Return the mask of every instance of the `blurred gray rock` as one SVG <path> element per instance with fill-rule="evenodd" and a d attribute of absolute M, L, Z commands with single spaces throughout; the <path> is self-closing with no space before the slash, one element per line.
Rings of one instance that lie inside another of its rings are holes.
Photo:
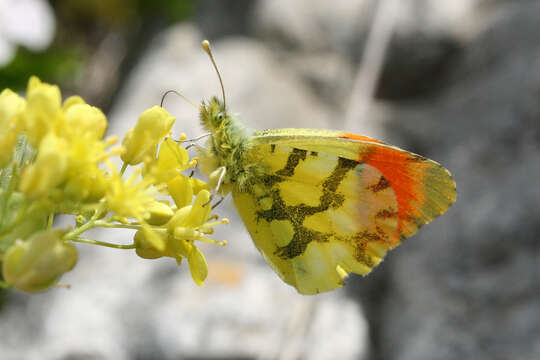
<path fill-rule="evenodd" d="M 499 8 L 489 28 L 465 48 L 463 58 L 441 95 L 428 101 L 396 107 L 395 121 L 389 122 L 389 130 L 393 137 L 408 147 L 431 157 L 451 169 L 458 185 L 458 200 L 448 213 L 428 226 L 389 257 L 381 274 L 358 285 L 357 291 L 366 292 L 367 307 L 373 327 L 374 353 L 381 359 L 419 360 L 424 359 L 540 359 L 540 230 L 540 194 L 536 185 L 540 176 L 540 44 L 537 35 L 540 31 L 540 2 L 519 5 L 513 4 Z"/>
<path fill-rule="evenodd" d="M 372 23 L 377 8 L 382 1 L 358 0 L 339 0 L 330 2 L 322 0 L 309 1 L 305 0 L 290 2 L 283 0 L 258 0 L 253 8 L 252 26 L 256 34 L 281 46 L 299 47 L 311 51 L 332 51 L 345 54 L 362 50 L 362 43 Z M 444 2 L 436 0 L 414 0 L 405 2 L 393 0 L 391 11 L 396 13 L 396 30 L 398 35 L 407 34 L 415 35 L 422 34 L 434 37 L 438 36 L 462 38 L 469 38 L 479 31 L 486 22 L 486 17 L 482 16 L 482 5 L 486 0 L 457 0 Z"/>
<path fill-rule="evenodd" d="M 487 10 L 482 6 L 483 0 L 457 0 L 453 1 L 421 0 L 408 1 L 392 0 L 391 14 L 384 14 L 395 18 L 394 32 L 377 91 L 377 97 L 396 100 L 416 97 L 431 93 L 441 88 L 445 79 L 443 75 L 452 68 L 463 43 L 477 34 L 488 22 Z M 384 1 L 355 0 L 323 1 L 313 1 L 307 0 L 291 2 L 284 0 L 259 0 L 254 8 L 252 19 L 253 32 L 266 42 L 273 44 L 275 48 L 290 50 L 286 57 L 291 58 L 300 53 L 304 59 L 310 56 L 321 57 L 321 53 L 339 54 L 351 64 L 357 64 L 362 57 L 367 36 L 379 8 Z M 341 77 L 334 77 L 334 87 L 349 89 L 340 81 Z M 321 65 L 317 70 L 323 73 L 327 71 L 327 66 Z M 333 63 L 328 65 L 332 69 Z"/>
<path fill-rule="evenodd" d="M 214 40 L 222 37 L 237 36 L 244 36 L 249 34 L 250 30 L 252 12 L 256 2 L 252 0 L 200 0 L 196 2 L 196 13 L 194 17 L 194 21 L 197 27 L 202 33 L 204 37 L 210 40 Z"/>
<path fill-rule="evenodd" d="M 335 51 L 339 53 L 350 53 L 352 45 L 358 43 L 359 38 L 364 37 L 369 25 L 369 19 L 373 9 L 369 1 L 363 0 L 314 1 L 304 0 L 291 2 L 283 0 L 258 0 L 254 9 L 252 23 L 254 32 L 264 39 L 281 47 L 298 48 L 311 52 L 324 51 Z"/>

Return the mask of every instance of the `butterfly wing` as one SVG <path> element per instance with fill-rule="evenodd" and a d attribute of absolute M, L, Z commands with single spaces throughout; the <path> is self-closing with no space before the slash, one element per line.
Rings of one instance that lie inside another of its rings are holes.
<path fill-rule="evenodd" d="M 435 162 L 367 137 L 332 131 L 301 129 L 282 129 L 256 132 L 251 140 L 251 152 L 254 159 L 264 170 L 264 176 L 255 177 L 249 191 L 232 190 L 234 201 L 256 245 L 266 260 L 285 282 L 297 288 L 300 293 L 311 294 L 331 290 L 343 285 L 343 278 L 350 272 L 366 274 L 381 261 L 388 250 L 394 248 L 405 238 L 414 234 L 419 228 L 447 210 L 455 200 L 455 184 L 448 171 Z"/>

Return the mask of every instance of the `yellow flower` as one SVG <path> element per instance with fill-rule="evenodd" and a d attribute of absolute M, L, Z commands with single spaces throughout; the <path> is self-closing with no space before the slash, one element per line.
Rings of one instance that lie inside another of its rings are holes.
<path fill-rule="evenodd" d="M 134 240 L 136 247 L 136 254 L 142 258 L 149 259 L 154 259 L 162 257 L 170 257 L 175 259 L 180 266 L 182 258 L 187 258 L 191 275 L 195 283 L 200 286 L 203 285 L 208 273 L 207 263 L 201 251 L 195 246 L 193 242 L 185 239 L 174 239 L 169 233 L 161 231 L 153 231 L 153 235 L 160 237 L 162 241 L 166 243 L 166 247 L 162 250 L 158 250 L 148 238 L 148 233 L 140 229 L 135 235 Z"/>
<path fill-rule="evenodd" d="M 133 165 L 139 164 L 146 157 L 154 158 L 157 150 L 158 143 L 166 137 L 170 132 L 175 120 L 166 110 L 158 106 L 154 106 L 141 114 L 135 127 L 129 130 L 123 140 L 122 143 L 126 151 L 121 155 L 121 159 L 126 163 Z"/>
<path fill-rule="evenodd" d="M 200 179 L 192 177 L 190 177 L 189 180 L 192 188 L 195 195 L 197 194 L 202 190 L 210 190 L 210 188 L 208 184 L 204 181 Z"/>
<path fill-rule="evenodd" d="M 56 282 L 62 274 L 72 269 L 77 261 L 77 253 L 76 249 L 72 244 L 62 241 L 60 232 L 56 231 L 43 231 L 35 234 L 26 241 L 18 240 L 8 250 L 4 256 L 2 266 L 2 273 L 4 278 L 7 283 L 22 291 L 29 292 L 37 292 L 45 290 L 56 283 Z"/>
<path fill-rule="evenodd" d="M 110 166 L 111 172 L 111 176 L 107 184 L 106 195 L 107 204 L 110 210 L 114 212 L 119 216 L 141 220 L 147 219 L 150 215 L 148 208 L 155 203 L 155 198 L 156 190 L 150 187 L 151 184 L 147 181 L 143 180 L 136 182 L 138 176 L 138 172 L 134 172 L 128 179 L 124 181 L 121 176 L 111 164 Z"/>
<path fill-rule="evenodd" d="M 187 150 L 174 140 L 165 138 L 170 134 L 175 118 L 162 108 L 156 106 L 142 113 L 135 127 L 126 134 L 121 147 L 109 148 L 118 141 L 115 137 L 103 138 L 107 128 L 107 118 L 100 109 L 91 106 L 78 96 L 69 97 L 62 103 L 60 89 L 56 86 L 41 82 L 37 77 L 31 77 L 28 83 L 26 100 L 9 90 L 0 91 L 0 175 L 11 181 L 8 191 L 0 192 L 5 201 L 0 212 L 0 265 L 5 283 L 26 292 L 41 291 L 53 286 L 62 274 L 70 270 L 77 262 L 77 252 L 71 241 L 127 249 L 135 248 L 138 256 L 149 259 L 172 257 L 179 264 L 186 257 L 194 282 L 202 286 L 208 272 L 206 260 L 194 241 L 201 241 L 225 245 L 205 237 L 213 232 L 213 226 L 229 221 L 210 215 L 211 211 L 209 187 L 204 181 L 184 176 L 182 172 L 198 163 L 196 158 L 190 160 Z M 97 227 L 113 227 L 137 229 L 133 244 L 122 245 L 81 237 L 84 232 Z M 54 217 L 59 214 L 75 214 L 75 226 L 61 231 L 52 230 Z M 16 153 L 15 159 L 22 159 L 14 171 L 3 173 L 1 168 L 9 163 Z M 125 164 L 120 172 L 109 159 L 114 155 L 120 155 Z M 144 161 L 144 165 L 134 169 L 130 176 L 123 178 L 127 165 L 136 165 Z M 171 196 L 175 202 L 164 200 L 163 196 Z"/>
<path fill-rule="evenodd" d="M 75 167 L 69 167 L 68 174 L 63 188 L 66 198 L 74 201 L 97 202 L 105 196 L 109 179 L 103 171 L 103 170 L 96 166 L 91 166 L 94 164 L 89 164 L 88 168 L 84 168 L 84 172 L 75 172 Z"/>
<path fill-rule="evenodd" d="M 189 162 L 189 155 L 186 149 L 181 146 L 171 138 L 167 138 L 161 143 L 157 159 L 148 164 L 148 175 L 153 177 L 155 183 L 163 183 L 171 180 L 191 165 Z"/>
<path fill-rule="evenodd" d="M 210 217 L 211 207 L 209 202 L 210 198 L 210 193 L 206 190 L 201 190 L 197 196 L 192 206 L 187 206 L 179 210 L 171 219 L 167 225 L 173 235 L 174 241 L 171 242 L 171 246 L 176 250 L 175 252 L 180 254 L 188 259 L 191 274 L 194 281 L 198 286 L 202 285 L 208 273 L 207 264 L 202 252 L 194 245 L 193 241 L 196 240 L 214 242 L 206 237 L 203 228 Z"/>
<path fill-rule="evenodd" d="M 95 107 L 82 103 L 78 103 L 68 106 L 64 106 L 65 110 L 64 116 L 65 120 L 63 128 L 67 138 L 76 141 L 81 137 L 89 137 L 95 140 L 99 140 L 104 136 L 107 126 L 107 119 L 101 110 Z M 68 104 L 74 101 L 69 99 L 68 99 Z"/>
<path fill-rule="evenodd" d="M 27 89 L 27 106 L 24 118 L 25 123 L 25 127 L 29 141 L 33 146 L 37 148 L 41 140 L 51 131 L 57 132 L 63 126 L 63 118 L 61 110 L 61 96 L 60 89 L 55 85 L 46 84 L 41 82 L 36 76 L 30 78 Z"/>
<path fill-rule="evenodd" d="M 175 258 L 180 265 L 182 258 L 187 258 L 193 280 L 198 285 L 202 285 L 208 273 L 207 263 L 201 251 L 195 246 L 194 241 L 201 241 L 225 245 L 225 242 L 219 243 L 205 237 L 205 235 L 212 232 L 212 226 L 222 223 L 228 223 L 227 219 L 217 222 L 208 222 L 210 217 L 211 207 L 209 203 L 210 197 L 210 193 L 206 190 L 201 190 L 192 205 L 188 205 L 178 209 L 170 219 L 166 225 L 167 232 L 160 229 L 157 231 L 152 231 L 153 236 L 158 236 L 167 245 L 162 249 L 158 249 L 152 243 L 156 241 L 148 238 L 150 234 L 148 231 L 140 230 L 135 235 L 136 252 L 140 257 L 148 259 L 153 259 L 165 256 Z"/>
<path fill-rule="evenodd" d="M 182 208 L 192 203 L 194 192 L 189 178 L 183 175 L 178 175 L 173 179 L 167 182 L 167 188 L 170 195 L 173 199 L 175 203 L 178 208 Z"/>
<path fill-rule="evenodd" d="M 22 127 L 22 115 L 24 112 L 26 105 L 26 101 L 18 95 L 9 89 L 5 89 L 0 94 L 0 168 L 6 165 L 11 157 L 17 137 Z"/>
<path fill-rule="evenodd" d="M 181 259 L 183 257 L 187 258 L 190 270 L 191 275 L 193 280 L 198 286 L 202 286 L 207 276 L 208 272 L 208 268 L 207 263 L 204 256 L 200 250 L 196 247 L 192 241 L 188 241 L 184 239 L 180 239 L 171 243 L 171 247 L 175 250 L 173 251 L 177 254 L 177 259 Z"/>
<path fill-rule="evenodd" d="M 211 211 L 211 207 L 209 202 L 210 198 L 210 193 L 206 190 L 201 190 L 197 196 L 192 206 L 188 206 L 178 210 L 168 223 L 167 225 L 170 230 L 174 232 L 176 228 L 187 228 L 196 229 L 200 227 L 208 220 Z M 188 209 L 190 210 L 183 210 Z"/>
<path fill-rule="evenodd" d="M 49 191 L 64 182 L 68 165 L 68 143 L 63 139 L 58 137 L 52 133 L 44 137 L 39 146 L 37 157 L 35 162 L 24 169 L 20 180 L 19 189 L 23 192 L 31 199 L 37 199 L 48 195 Z"/>
<path fill-rule="evenodd" d="M 86 136 L 82 135 L 69 141 L 68 158 L 68 165 L 65 189 L 66 195 L 71 199 L 87 200 L 98 199 L 104 196 L 107 179 L 104 170 L 99 167 L 99 163 L 108 157 L 106 150 L 107 144 L 94 138 L 94 134 Z"/>

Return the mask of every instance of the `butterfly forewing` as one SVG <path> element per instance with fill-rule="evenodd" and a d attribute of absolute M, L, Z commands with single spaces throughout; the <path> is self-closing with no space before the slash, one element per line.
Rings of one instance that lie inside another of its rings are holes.
<path fill-rule="evenodd" d="M 445 212 L 456 199 L 456 185 L 449 172 L 439 164 L 423 157 L 367 137 L 337 131 L 302 129 L 283 129 L 258 132 L 253 140 L 256 143 L 286 146 L 329 154 L 353 160 L 370 165 L 378 169 L 383 175 L 395 192 L 399 207 L 399 237 L 404 238 L 413 235 L 421 226 L 430 222 L 436 217 Z M 289 137 L 287 133 L 296 133 Z M 400 244 L 397 240 L 395 245 Z"/>

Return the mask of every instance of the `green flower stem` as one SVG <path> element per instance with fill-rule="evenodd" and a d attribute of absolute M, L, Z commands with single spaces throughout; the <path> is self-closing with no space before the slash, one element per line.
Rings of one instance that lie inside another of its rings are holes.
<path fill-rule="evenodd" d="M 92 217 L 89 221 L 65 235 L 64 236 L 64 240 L 69 241 L 76 239 L 80 235 L 89 230 L 96 227 L 115 228 L 123 228 L 134 229 L 138 230 L 141 226 L 126 224 L 111 224 L 106 220 L 97 220 L 97 218 L 101 212 L 99 209 Z"/>
<path fill-rule="evenodd" d="M 99 227 L 110 228 L 120 228 L 133 229 L 137 230 L 140 229 L 140 225 L 130 224 L 112 224 L 105 220 L 100 220 L 96 219 L 101 215 L 102 209 L 98 209 L 89 221 L 65 235 L 64 236 L 65 241 L 77 242 L 108 247 L 112 248 L 121 249 L 135 249 L 136 247 L 135 243 L 126 245 L 115 244 L 101 241 L 84 238 L 79 237 L 79 235 L 93 228 Z"/>
<path fill-rule="evenodd" d="M 126 170 L 129 165 L 128 163 L 124 162 L 120 171 L 120 175 L 122 176 L 125 172 Z"/>
<path fill-rule="evenodd" d="M 93 216 L 91 220 L 63 236 L 64 240 L 68 241 L 72 241 L 76 239 L 81 234 L 95 227 L 96 220 L 93 220 L 94 216 Z"/>
<path fill-rule="evenodd" d="M 15 189 L 16 182 L 15 180 L 15 174 L 17 170 L 17 163 L 13 162 L 10 168 L 6 168 L 2 175 L 9 178 L 9 182 L 7 188 L 5 192 L 1 194 L 0 215 L 0 229 L 5 225 L 4 223 L 6 218 L 7 210 L 10 197 Z"/>
<path fill-rule="evenodd" d="M 95 240 L 77 237 L 77 238 L 70 239 L 70 241 L 102 246 L 119 249 L 135 249 L 136 247 L 135 243 L 126 245 L 116 244 Z"/>
<path fill-rule="evenodd" d="M 91 218 L 89 222 L 93 222 L 99 219 L 107 210 L 107 203 L 103 200 L 102 200 L 99 205 L 97 210 L 95 212 Z"/>
<path fill-rule="evenodd" d="M 97 221 L 95 227 L 114 228 L 121 228 L 130 229 L 139 230 L 141 229 L 141 225 L 137 224 L 113 224 L 103 221 Z"/>
<path fill-rule="evenodd" d="M 50 213 L 52 214 L 49 214 L 47 224 L 47 229 L 52 229 L 54 220 L 54 213 Z"/>

